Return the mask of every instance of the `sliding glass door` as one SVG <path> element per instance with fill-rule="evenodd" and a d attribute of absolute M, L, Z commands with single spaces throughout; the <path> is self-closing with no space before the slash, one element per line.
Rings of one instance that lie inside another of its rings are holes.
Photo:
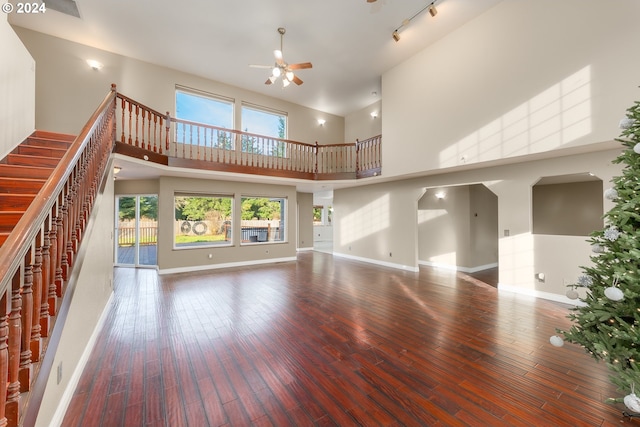
<path fill-rule="evenodd" d="M 135 196 L 116 196 L 116 239 L 115 257 L 117 265 L 144 266 L 157 266 L 157 230 L 158 224 L 157 219 L 158 195 L 137 195 Z"/>

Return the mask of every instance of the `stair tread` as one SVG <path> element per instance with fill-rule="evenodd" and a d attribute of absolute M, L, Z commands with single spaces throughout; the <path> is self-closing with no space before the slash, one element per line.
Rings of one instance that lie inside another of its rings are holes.
<path fill-rule="evenodd" d="M 32 133 L 31 136 L 44 139 L 59 140 L 64 141 L 73 142 L 77 136 L 76 135 L 47 131 L 37 130 Z"/>

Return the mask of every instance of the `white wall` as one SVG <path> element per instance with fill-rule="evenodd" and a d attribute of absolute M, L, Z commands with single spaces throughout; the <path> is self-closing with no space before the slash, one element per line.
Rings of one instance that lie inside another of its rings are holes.
<path fill-rule="evenodd" d="M 640 56 L 634 55 L 640 35 L 637 19 L 640 14 L 640 3 L 636 0 L 617 0 L 604 4 L 598 0 L 522 0 L 504 1 L 408 60 L 385 73 L 382 78 L 384 115 L 382 119 L 383 149 L 383 176 L 394 176 L 546 151 L 578 145 L 586 145 L 611 139 L 619 134 L 617 125 L 624 112 L 639 96 Z"/>
<path fill-rule="evenodd" d="M 425 188 L 482 183 L 498 197 L 498 242 L 499 288 L 564 301 L 565 280 L 577 278 L 580 265 L 588 265 L 590 249 L 585 238 L 569 236 L 534 236 L 531 231 L 531 188 L 541 177 L 592 172 L 603 180 L 607 189 L 612 178 L 620 173 L 622 165 L 615 165 L 610 162 L 619 155 L 620 149 L 610 149 L 605 151 L 556 157 L 551 159 L 526 161 L 516 164 L 441 174 L 334 191 L 334 254 L 409 270 L 417 268 L 418 202 Z M 547 278 L 546 282 L 536 282 L 534 274 L 538 272 L 544 272 Z M 605 212 L 612 207 L 611 202 L 603 200 Z"/>
<path fill-rule="evenodd" d="M 0 159 L 5 157 L 12 149 L 34 131 L 35 127 L 35 62 L 14 31 L 7 21 L 8 14 L 0 17 L 0 50 L 2 57 L 0 61 Z"/>
<path fill-rule="evenodd" d="M 360 110 L 353 112 L 345 117 L 345 142 L 355 142 L 357 139 L 361 141 L 374 136 L 380 135 L 382 131 L 382 101 L 378 101 Z M 377 117 L 372 117 L 371 113 L 375 113 Z"/>

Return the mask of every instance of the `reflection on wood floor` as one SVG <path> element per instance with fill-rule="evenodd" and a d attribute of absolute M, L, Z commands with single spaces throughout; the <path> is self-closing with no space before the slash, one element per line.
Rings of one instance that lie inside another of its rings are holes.
<path fill-rule="evenodd" d="M 300 252 L 297 262 L 160 276 L 152 269 L 115 268 L 115 303 L 79 383 L 64 420 L 63 426 L 358 426 L 615 426 L 634 424 L 621 416 L 621 407 L 602 403 L 607 397 L 616 395 L 605 368 L 586 355 L 581 348 L 569 345 L 559 350 L 547 343 L 555 328 L 568 326 L 566 305 L 502 292 L 470 276 L 427 268 L 413 273 L 337 258 L 323 252 Z"/>

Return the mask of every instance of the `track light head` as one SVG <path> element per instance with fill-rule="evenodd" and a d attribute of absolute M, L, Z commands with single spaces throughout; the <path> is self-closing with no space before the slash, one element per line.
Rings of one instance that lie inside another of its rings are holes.
<path fill-rule="evenodd" d="M 433 2 L 429 7 L 428 10 L 431 17 L 435 17 L 436 16 L 438 12 Z"/>
<path fill-rule="evenodd" d="M 398 30 L 396 30 L 392 33 L 392 37 L 395 42 L 398 42 L 400 40 L 400 36 Z"/>

